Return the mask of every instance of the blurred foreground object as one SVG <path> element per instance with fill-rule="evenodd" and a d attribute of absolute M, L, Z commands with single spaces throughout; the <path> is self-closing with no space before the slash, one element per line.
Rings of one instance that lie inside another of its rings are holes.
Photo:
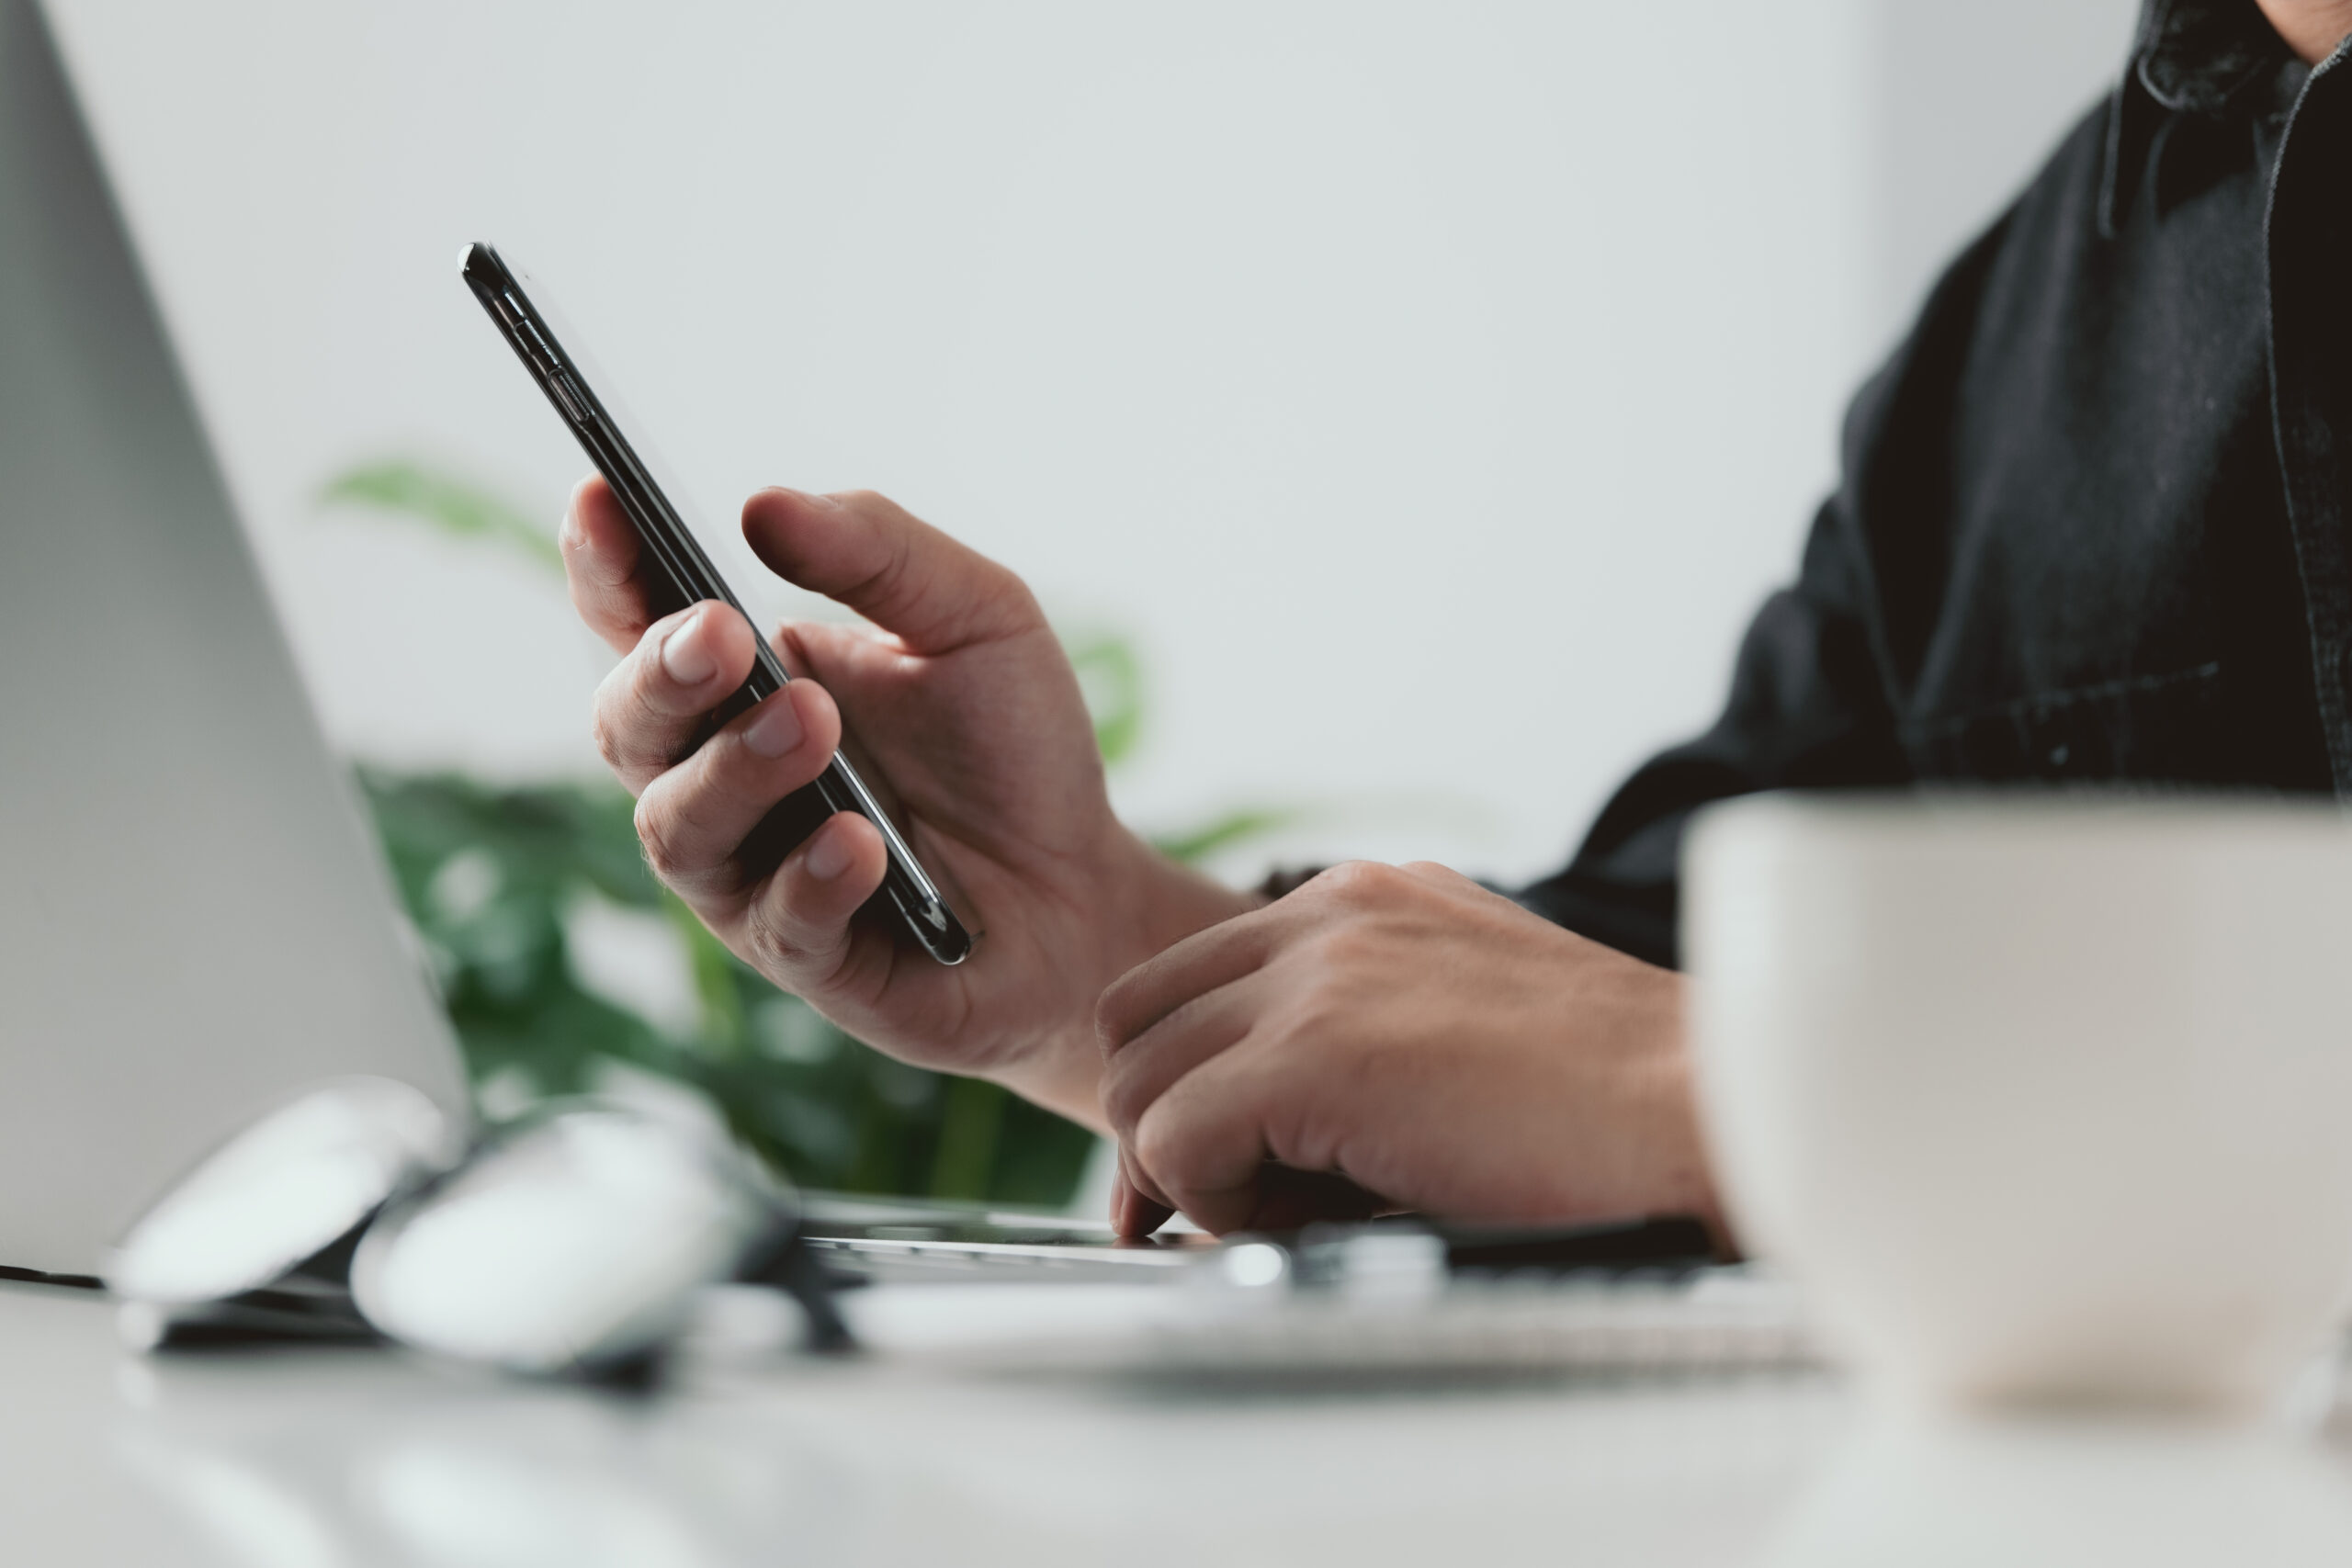
<path fill-rule="evenodd" d="M 522 1372 L 613 1375 L 661 1352 L 687 1322 L 700 1290 L 735 1278 L 763 1278 L 800 1294 L 816 1348 L 836 1348 L 842 1337 L 816 1270 L 792 1269 L 798 1207 L 789 1190 L 766 1179 L 716 1134 L 683 1122 L 617 1107 L 581 1106 L 551 1110 L 495 1132 L 462 1166 L 392 1204 L 362 1238 L 352 1265 L 352 1293 L 367 1320 L 396 1340 L 421 1348 Z"/>
<path fill-rule="evenodd" d="M 877 1251 L 880 1237 L 922 1234 L 919 1225 L 869 1225 L 863 1256 L 848 1253 L 812 1219 L 813 1246 L 831 1267 L 874 1282 L 842 1298 L 842 1310 L 862 1346 L 880 1355 L 1009 1371 L 1104 1372 L 1190 1385 L 1272 1389 L 1469 1382 L 1510 1384 L 1545 1376 L 1667 1377 L 1812 1370 L 1819 1350 L 1785 1285 L 1750 1268 L 1715 1263 L 1705 1228 L 1685 1219 L 1562 1227 L 1468 1226 L 1394 1217 L 1279 1234 L 1161 1236 L 1159 1249 L 1080 1243 L 1063 1262 L 1050 1247 L 998 1246 L 934 1227 L 927 1257 L 893 1264 Z M 1117 1257 L 1148 1267 L 1109 1268 Z"/>
<path fill-rule="evenodd" d="M 2127 1403 L 2233 1413 L 2256 1409 L 2319 1349 L 2352 1284 L 2352 1003 L 2343 981 L 2352 945 L 2352 819 L 2332 806 L 2271 800 L 1994 793 L 1904 797 L 1758 795 L 1711 809 L 1694 829 L 1685 909 L 1702 1100 L 1728 1204 L 1746 1243 L 1806 1289 L 1881 1393 L 1906 1404 Z"/>
<path fill-rule="evenodd" d="M 277 1108 L 224 1143 L 190 1171 L 132 1226 L 108 1261 L 105 1283 L 124 1301 L 122 1333 L 134 1347 L 291 1337 L 367 1337 L 345 1292 L 349 1262 L 359 1232 L 394 1193 L 457 1159 L 464 1134 L 422 1092 L 389 1078 L 354 1077 L 325 1084 Z"/>
<path fill-rule="evenodd" d="M 803 1303 L 812 1348 L 835 1348 L 845 1339 L 820 1273 L 799 1242 L 796 1197 L 732 1145 L 719 1127 L 695 1117 L 615 1105 L 556 1102 L 472 1144 L 421 1093 L 388 1079 L 355 1078 L 325 1084 L 267 1114 L 204 1159 L 133 1225 L 109 1264 L 107 1284 L 125 1300 L 119 1322 L 124 1340 L 137 1349 L 385 1337 L 419 1348 L 523 1372 L 608 1378 L 652 1369 L 706 1287 L 729 1280 L 780 1286 Z"/>

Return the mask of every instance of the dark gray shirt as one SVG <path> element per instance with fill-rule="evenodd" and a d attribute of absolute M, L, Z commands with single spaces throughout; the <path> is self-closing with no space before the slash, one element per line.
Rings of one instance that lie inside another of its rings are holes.
<path fill-rule="evenodd" d="M 1903 787 L 1934 782 L 2098 782 L 2352 795 L 2352 570 L 2347 570 L 2346 488 L 2352 423 L 2352 72 L 2343 51 L 2315 70 L 2296 61 L 2251 0 L 2150 0 L 2125 80 L 2070 134 L 2024 194 L 1942 276 L 1907 339 L 1853 402 L 1843 432 L 1841 484 L 1817 514 L 1795 583 L 1767 601 L 1746 636 L 1724 714 L 1708 732 L 1648 761 L 1606 806 L 1570 867 L 1519 896 L 1547 917 L 1654 962 L 1674 963 L 1678 856 L 1689 815 L 1708 801 L 1772 787 Z"/>

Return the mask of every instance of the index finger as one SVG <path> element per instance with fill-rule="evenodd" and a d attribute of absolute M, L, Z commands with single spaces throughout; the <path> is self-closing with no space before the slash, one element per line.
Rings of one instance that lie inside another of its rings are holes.
<path fill-rule="evenodd" d="M 1172 1217 L 1175 1209 L 1148 1194 L 1129 1170 L 1125 1151 L 1119 1149 L 1110 1204 L 1110 1219 L 1114 1234 L 1123 1238 L 1135 1239 L 1148 1236 Z"/>
<path fill-rule="evenodd" d="M 640 575 L 641 549 L 637 535 L 602 474 L 590 474 L 573 491 L 558 542 L 574 609 L 594 632 L 621 655 L 630 654 L 658 614 Z"/>
<path fill-rule="evenodd" d="M 1095 1009 L 1098 1040 L 1106 1054 L 1114 1054 L 1183 1005 L 1257 971 L 1273 956 L 1298 917 L 1298 906 L 1279 901 L 1218 922 L 1175 943 L 1120 976 L 1102 993 Z"/>

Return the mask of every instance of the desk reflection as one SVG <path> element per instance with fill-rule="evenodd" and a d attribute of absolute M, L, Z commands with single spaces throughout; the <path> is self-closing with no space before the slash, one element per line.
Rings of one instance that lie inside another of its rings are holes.
<path fill-rule="evenodd" d="M 2271 1427 L 2222 1427 L 2164 1420 L 2053 1416 L 1933 1423 L 1886 1418 L 1863 1424 L 1849 1437 L 1761 1559 L 1770 1568 L 1825 1568 L 1999 1564 L 2006 1568 L 2122 1562 L 2140 1568 L 2238 1563 L 2289 1565 L 2352 1563 L 2352 1469 L 2343 1452 L 2312 1438 Z"/>
<path fill-rule="evenodd" d="M 699 1431 L 690 1416 L 641 1398 L 387 1365 L 371 1399 L 322 1400 L 291 1358 L 284 1369 L 228 1359 L 125 1363 L 119 1382 L 126 1405 L 115 1439 L 125 1471 L 170 1502 L 223 1564 L 243 1568 L 716 1568 L 723 1564 L 839 1561 L 851 1487 L 818 1453 L 769 1448 L 754 1456 L 721 1430 Z"/>
<path fill-rule="evenodd" d="M 693 1378 L 662 1395 L 632 1396 L 499 1378 L 379 1351 L 128 1359 L 113 1364 L 116 1397 L 85 1430 L 98 1448 L 57 1476 L 104 1471 L 163 1506 L 137 1562 L 205 1562 L 229 1568 L 582 1568 L 908 1562 L 1269 1565 L 1309 1561 L 1816 1565 L 2352 1562 L 2352 1449 L 2345 1439 L 2109 1421 L 2017 1422 L 1939 1429 L 1864 1421 L 1834 1379 L 1711 1379 L 1478 1391 L 1178 1395 L 1088 1380 L 947 1379 L 877 1361 L 854 1367 L 783 1361 Z M 88 1371 L 107 1376 L 93 1334 Z"/>

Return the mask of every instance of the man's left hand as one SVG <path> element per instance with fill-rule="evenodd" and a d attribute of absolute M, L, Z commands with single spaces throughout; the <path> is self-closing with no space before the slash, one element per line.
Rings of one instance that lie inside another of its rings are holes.
<path fill-rule="evenodd" d="M 1175 1208 L 1219 1234 L 1400 1207 L 1461 1219 L 1564 1223 L 1657 1213 L 1716 1214 L 1692 1100 L 1683 1021 L 1683 979 L 1560 929 L 1442 866 L 1351 863 L 1326 872 L 1282 899 L 1192 935 L 1124 976 L 1102 996 L 1097 1022 L 1107 1062 L 1102 1105 L 1120 1140 L 1121 1178 L 1112 1217 L 1124 1235 L 1148 1234 Z"/>

